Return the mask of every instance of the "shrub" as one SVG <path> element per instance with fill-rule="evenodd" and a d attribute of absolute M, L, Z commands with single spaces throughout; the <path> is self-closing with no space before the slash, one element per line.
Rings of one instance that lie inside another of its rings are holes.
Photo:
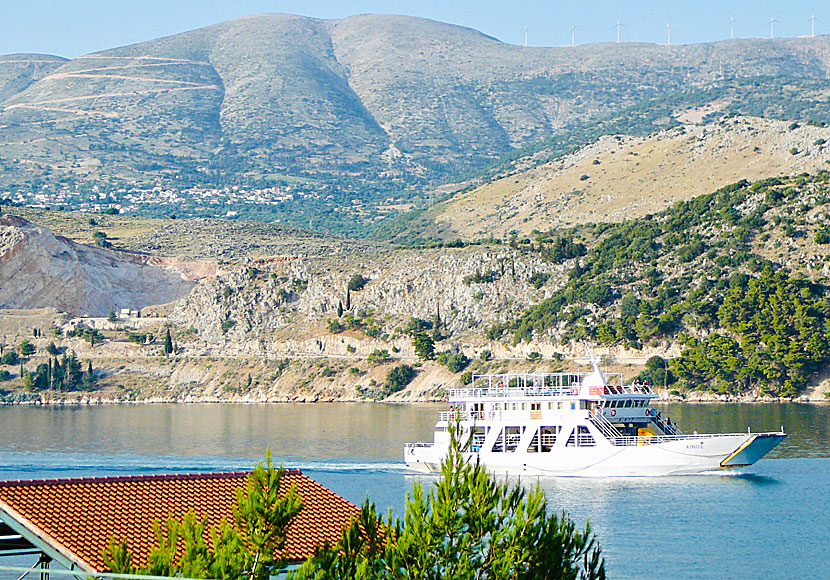
<path fill-rule="evenodd" d="M 542 357 L 541 353 L 534 351 L 527 356 L 527 360 L 532 363 L 536 363 L 541 361 L 543 357 Z"/>
<path fill-rule="evenodd" d="M 8 370 L 2 369 L 4 370 L 0 370 L 0 381 L 6 381 L 10 380 L 12 376 L 10 372 Z"/>
<path fill-rule="evenodd" d="M 370 280 L 361 274 L 356 274 L 352 276 L 347 285 L 347 289 L 350 291 L 361 291 Z"/>
<path fill-rule="evenodd" d="M 392 368 L 387 373 L 386 380 L 386 384 L 390 394 L 404 389 L 413 379 L 416 376 L 417 372 L 411 365 L 403 364 Z"/>
<path fill-rule="evenodd" d="M 221 329 L 223 333 L 225 333 L 236 325 L 236 321 L 232 319 L 226 319 L 221 325 Z"/>
<path fill-rule="evenodd" d="M 446 366 L 451 372 L 456 373 L 462 371 L 469 363 L 469 359 L 462 353 L 451 353 L 447 351 L 439 354 L 437 358 L 438 362 Z"/>
<path fill-rule="evenodd" d="M 535 287 L 533 288 L 539 289 L 547 282 L 551 275 L 543 272 L 534 272 L 530 278 L 529 283 Z"/>
<path fill-rule="evenodd" d="M 328 330 L 330 333 L 335 334 L 345 331 L 345 326 L 335 319 L 327 319 Z"/>
<path fill-rule="evenodd" d="M 0 364 L 11 366 L 17 365 L 19 361 L 19 357 L 17 352 L 13 350 L 9 350 L 4 353 L 0 359 Z"/>
<path fill-rule="evenodd" d="M 374 349 L 367 358 L 367 362 L 374 364 L 381 364 L 387 362 L 390 358 L 389 352 L 385 349 L 380 350 L 378 349 Z"/>
<path fill-rule="evenodd" d="M 27 339 L 23 339 L 20 344 L 20 352 L 21 356 L 30 356 L 32 355 L 37 351 L 34 345 L 30 343 Z"/>

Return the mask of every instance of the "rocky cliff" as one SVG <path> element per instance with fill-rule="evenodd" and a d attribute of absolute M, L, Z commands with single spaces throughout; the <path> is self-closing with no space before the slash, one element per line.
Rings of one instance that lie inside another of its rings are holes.
<path fill-rule="evenodd" d="M 51 231 L 19 217 L 7 215 L 0 217 L 0 308 L 29 308 L 52 307 L 74 314 L 106 316 L 111 309 L 138 308 L 171 302 L 187 294 L 195 284 L 195 280 L 215 272 L 215 267 L 193 267 L 187 262 L 121 252 L 76 243 L 62 237 L 53 235 Z"/>

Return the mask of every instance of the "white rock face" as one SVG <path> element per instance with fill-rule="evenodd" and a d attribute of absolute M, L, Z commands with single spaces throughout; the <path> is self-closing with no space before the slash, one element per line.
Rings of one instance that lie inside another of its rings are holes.
<path fill-rule="evenodd" d="M 110 309 L 127 308 L 142 308 L 150 305 L 163 304 L 179 299 L 190 291 L 195 283 L 175 268 L 180 265 L 172 261 L 77 244 L 65 238 L 54 236 L 50 230 L 15 216 L 0 216 L 0 308 L 29 308 L 52 307 L 77 315 L 106 316 Z"/>

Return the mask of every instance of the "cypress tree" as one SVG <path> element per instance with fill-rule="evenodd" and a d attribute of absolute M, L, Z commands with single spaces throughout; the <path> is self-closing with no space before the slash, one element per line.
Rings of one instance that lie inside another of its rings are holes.
<path fill-rule="evenodd" d="M 171 354 L 173 351 L 173 347 L 171 334 L 169 328 L 167 328 L 164 343 L 163 352 L 165 356 Z"/>
<path fill-rule="evenodd" d="M 337 308 L 338 317 L 342 317 L 343 315 L 343 306 L 342 301 L 339 301 L 338 304 L 338 310 Z"/>
<path fill-rule="evenodd" d="M 351 290 L 347 289 L 346 303 L 345 308 L 346 312 L 351 310 L 351 304 L 350 291 Z"/>

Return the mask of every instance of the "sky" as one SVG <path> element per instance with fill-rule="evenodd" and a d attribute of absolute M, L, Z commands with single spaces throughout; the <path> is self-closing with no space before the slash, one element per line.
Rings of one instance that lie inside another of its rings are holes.
<path fill-rule="evenodd" d="M 730 18 L 734 18 L 734 37 L 770 38 L 770 18 L 775 18 L 774 30 L 776 38 L 809 35 L 814 14 L 816 35 L 830 33 L 830 2 L 823 0 L 804 2 L 797 0 L 567 0 L 168 0 L 0 0 L 0 54 L 23 53 L 45 53 L 71 58 L 97 51 L 153 39 L 248 15 L 269 12 L 282 12 L 329 19 L 367 13 L 403 14 L 423 17 L 473 28 L 507 43 L 524 44 L 526 28 L 528 44 L 534 46 L 570 45 L 573 25 L 576 44 L 616 41 L 618 20 L 622 42 L 667 43 L 667 23 L 671 24 L 671 44 L 698 43 L 728 39 L 730 35 Z"/>

